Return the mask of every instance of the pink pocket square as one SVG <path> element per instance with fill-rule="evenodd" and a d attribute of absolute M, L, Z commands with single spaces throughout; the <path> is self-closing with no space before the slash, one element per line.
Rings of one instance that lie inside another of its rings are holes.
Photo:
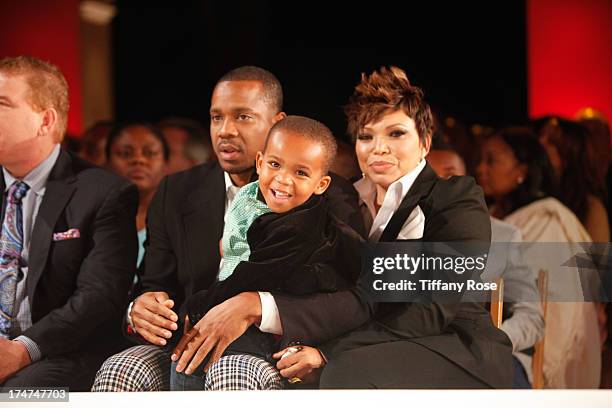
<path fill-rule="evenodd" d="M 53 241 L 60 241 L 78 238 L 80 238 L 80 233 L 79 229 L 70 229 L 64 232 L 58 232 L 53 234 Z"/>

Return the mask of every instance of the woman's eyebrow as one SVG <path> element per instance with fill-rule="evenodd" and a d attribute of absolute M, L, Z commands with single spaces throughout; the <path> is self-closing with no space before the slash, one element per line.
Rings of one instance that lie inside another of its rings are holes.
<path fill-rule="evenodd" d="M 398 123 L 392 124 L 387 126 L 385 129 L 388 130 L 395 127 L 399 127 L 406 128 L 406 125 L 400 122 Z"/>

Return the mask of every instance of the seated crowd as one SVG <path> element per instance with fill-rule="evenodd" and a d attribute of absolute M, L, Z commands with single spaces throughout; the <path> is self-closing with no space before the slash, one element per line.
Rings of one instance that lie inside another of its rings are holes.
<path fill-rule="evenodd" d="M 61 72 L 53 65 L 29 56 L 0 59 L 0 161 L 3 187 L 0 244 L 0 382 L 3 387 L 62 386 L 77 391 L 213 390 L 310 388 L 532 388 L 534 384 L 533 355 L 537 344 L 543 345 L 542 381 L 545 388 L 597 388 L 610 384 L 606 303 L 589 301 L 547 302 L 544 315 L 536 282 L 539 266 L 526 254 L 509 253 L 501 259 L 489 259 L 482 280 L 504 279 L 507 293 L 521 293 L 524 298 L 505 303 L 502 326 L 495 328 L 485 304 L 454 298 L 445 301 L 377 303 L 371 297 L 361 275 L 360 253 L 365 242 L 425 242 L 550 243 L 610 242 L 607 189 L 609 128 L 605 119 L 545 117 L 519 127 L 468 131 L 456 119 L 436 120 L 420 89 L 411 83 L 402 69 L 384 67 L 362 76 L 345 108 L 351 142 L 337 140 L 325 125 L 313 119 L 284 113 L 282 85 L 272 73 L 254 66 L 237 67 L 217 80 L 210 102 L 210 132 L 193 119 L 170 117 L 157 122 L 97 122 L 67 147 L 68 86 Z"/>

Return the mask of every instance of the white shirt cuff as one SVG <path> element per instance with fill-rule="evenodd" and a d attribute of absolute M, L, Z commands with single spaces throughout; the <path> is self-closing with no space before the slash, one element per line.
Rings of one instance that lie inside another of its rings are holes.
<path fill-rule="evenodd" d="M 283 335 L 283 331 L 279 313 L 274 297 L 268 292 L 258 292 L 261 303 L 261 322 L 258 326 L 259 330 L 263 332 L 279 335 Z"/>

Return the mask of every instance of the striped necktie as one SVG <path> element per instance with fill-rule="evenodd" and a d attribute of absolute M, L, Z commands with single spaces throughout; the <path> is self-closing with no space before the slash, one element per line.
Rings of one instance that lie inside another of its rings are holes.
<path fill-rule="evenodd" d="M 23 236 L 22 201 L 29 188 L 27 184 L 21 181 L 15 181 L 9 189 L 5 203 L 4 217 L 0 234 L 0 336 L 8 338 L 14 314 L 15 301 L 17 284 L 22 277 L 21 264 L 21 254 L 23 246 Z"/>

